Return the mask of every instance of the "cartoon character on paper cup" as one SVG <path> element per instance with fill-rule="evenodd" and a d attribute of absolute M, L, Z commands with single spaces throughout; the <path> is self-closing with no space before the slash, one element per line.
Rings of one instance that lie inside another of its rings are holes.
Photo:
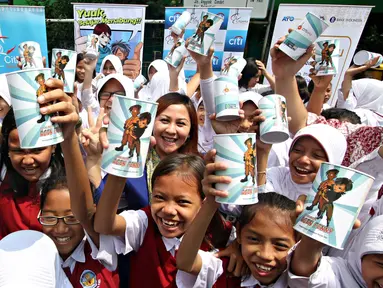
<path fill-rule="evenodd" d="M 37 98 L 47 92 L 47 88 L 45 82 L 51 75 L 51 70 L 48 68 L 44 69 L 31 69 L 10 73 L 6 75 L 17 127 L 20 140 L 20 145 L 22 149 L 30 149 L 49 146 L 57 144 L 63 141 L 63 137 L 61 127 L 56 123 L 52 123 L 50 119 L 53 115 L 44 115 L 40 113 L 40 108 L 46 107 L 54 103 L 48 103 L 40 104 L 37 102 Z"/>
<path fill-rule="evenodd" d="M 312 187 L 308 193 L 304 206 L 304 210 L 299 216 L 294 227 L 294 229 L 303 234 L 325 244 L 342 250 L 355 221 L 365 201 L 365 199 L 374 181 L 373 177 L 348 167 L 323 162 L 319 170 L 313 183 Z"/>
<path fill-rule="evenodd" d="M 225 162 L 229 168 L 223 171 L 217 171 L 215 175 L 224 176 L 230 176 L 232 179 L 231 183 L 227 184 L 217 183 L 216 188 L 223 191 L 228 191 L 229 194 L 227 198 L 216 197 L 216 201 L 220 203 L 239 205 L 250 205 L 258 202 L 258 190 L 256 186 L 256 150 L 255 146 L 256 140 L 256 133 L 241 133 L 239 134 L 222 134 L 214 136 L 214 147 L 217 152 L 215 159 L 216 162 Z"/>
<path fill-rule="evenodd" d="M 77 58 L 77 53 L 74 51 L 56 48 L 52 50 L 52 68 L 51 66 L 52 73 L 52 77 L 63 81 L 64 85 L 64 92 L 73 93 L 74 89 L 75 73 Z"/>
<path fill-rule="evenodd" d="M 21 69 L 30 69 L 43 68 L 42 55 L 41 51 L 40 46 L 37 42 L 29 41 L 27 41 L 22 43 L 18 46 L 20 58 L 22 63 Z"/>

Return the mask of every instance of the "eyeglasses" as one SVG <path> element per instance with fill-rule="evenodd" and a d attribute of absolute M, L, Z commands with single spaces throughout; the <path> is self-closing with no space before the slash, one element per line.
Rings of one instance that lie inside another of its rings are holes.
<path fill-rule="evenodd" d="M 37 218 L 38 218 L 39 222 L 44 226 L 53 226 L 57 225 L 59 220 L 62 219 L 66 225 L 75 225 L 80 223 L 75 217 L 74 215 L 62 216 L 63 217 L 51 216 L 41 216 L 41 211 L 40 211 Z"/>
<path fill-rule="evenodd" d="M 125 93 L 126 92 L 117 91 L 115 92 L 104 92 L 100 93 L 100 99 L 103 100 L 108 100 L 113 96 L 115 95 L 120 96 L 126 96 Z"/>

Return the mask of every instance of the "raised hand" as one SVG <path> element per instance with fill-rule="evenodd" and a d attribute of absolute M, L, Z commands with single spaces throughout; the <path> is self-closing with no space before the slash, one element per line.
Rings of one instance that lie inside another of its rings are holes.
<path fill-rule="evenodd" d="M 78 36 L 75 40 L 75 51 L 79 53 L 81 53 L 85 51 L 86 49 L 87 40 L 87 36 L 81 36 L 80 27 L 77 21 L 74 21 L 74 23 L 75 35 L 79 35 Z"/>
<path fill-rule="evenodd" d="M 140 56 L 143 45 L 142 41 L 136 45 L 132 59 L 128 59 L 124 61 L 123 68 L 123 74 L 133 80 L 139 75 L 140 75 L 141 67 L 141 63 Z"/>

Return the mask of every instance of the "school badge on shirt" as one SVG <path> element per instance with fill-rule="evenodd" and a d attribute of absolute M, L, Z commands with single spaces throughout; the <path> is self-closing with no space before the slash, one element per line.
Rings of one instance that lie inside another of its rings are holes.
<path fill-rule="evenodd" d="M 80 284 L 85 288 L 95 288 L 100 287 L 100 283 L 98 283 L 96 275 L 93 271 L 89 270 L 84 270 L 81 275 L 80 280 Z"/>

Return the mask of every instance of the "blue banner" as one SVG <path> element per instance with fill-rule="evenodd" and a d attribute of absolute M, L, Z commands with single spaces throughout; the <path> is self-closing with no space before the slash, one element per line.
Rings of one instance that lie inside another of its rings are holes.
<path fill-rule="evenodd" d="M 48 60 L 47 53 L 47 43 L 45 19 L 45 11 L 44 7 L 18 6 L 0 6 L 0 73 L 4 73 L 18 71 L 16 56 L 20 56 L 18 46 L 21 43 L 27 41 L 31 41 L 39 43 L 40 45 L 42 56 L 45 56 Z"/>

